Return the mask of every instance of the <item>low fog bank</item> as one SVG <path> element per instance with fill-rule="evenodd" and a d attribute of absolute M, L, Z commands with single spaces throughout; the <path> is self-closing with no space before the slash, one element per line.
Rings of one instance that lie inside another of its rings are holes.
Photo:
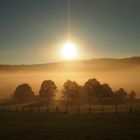
<path fill-rule="evenodd" d="M 16 87 L 20 84 L 25 83 L 29 83 L 36 94 L 38 94 L 42 81 L 50 79 L 54 81 L 58 87 L 58 92 L 59 90 L 57 97 L 61 97 L 60 91 L 63 85 L 63 84 L 67 79 L 74 80 L 80 84 L 81 85 L 83 85 L 88 79 L 92 78 L 96 78 L 103 83 L 107 83 L 111 86 L 113 90 L 117 90 L 118 88 L 122 87 L 128 92 L 132 91 L 130 90 L 135 90 L 137 94 L 137 97 L 140 97 L 140 57 L 133 57 L 135 58 L 117 59 L 96 59 L 88 60 L 74 61 L 62 62 L 46 64 L 34 65 L 0 65 L 0 82 L 1 80 L 0 88 L 0 99 L 2 99 L 9 98 L 13 93 Z"/>

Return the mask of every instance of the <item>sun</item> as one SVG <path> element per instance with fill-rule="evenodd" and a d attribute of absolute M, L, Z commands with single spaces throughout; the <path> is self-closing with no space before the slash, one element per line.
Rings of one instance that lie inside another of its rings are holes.
<path fill-rule="evenodd" d="M 77 48 L 75 44 L 71 42 L 68 42 L 64 44 L 61 49 L 60 52 L 61 57 L 64 59 L 70 60 L 75 59 L 78 57 L 78 52 Z"/>

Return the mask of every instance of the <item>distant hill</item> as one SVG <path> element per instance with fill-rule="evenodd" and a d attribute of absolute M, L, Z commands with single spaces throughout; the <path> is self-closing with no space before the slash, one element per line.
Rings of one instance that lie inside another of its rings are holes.
<path fill-rule="evenodd" d="M 69 67 L 71 70 L 71 67 L 77 67 L 77 69 L 81 69 L 81 68 L 85 70 L 86 69 L 93 69 L 91 68 L 98 69 L 106 69 L 106 70 L 111 68 L 114 69 L 127 68 L 131 65 L 132 66 L 140 66 L 140 57 L 133 57 L 129 58 L 116 59 L 108 58 L 101 58 L 86 60 L 78 60 L 66 61 L 60 62 L 48 63 L 42 64 L 24 65 L 0 65 L 0 71 L 5 71 L 3 72 L 10 71 L 37 71 L 39 70 L 44 71 L 49 70 L 53 70 L 57 69 L 58 70 L 62 68 L 68 69 Z"/>

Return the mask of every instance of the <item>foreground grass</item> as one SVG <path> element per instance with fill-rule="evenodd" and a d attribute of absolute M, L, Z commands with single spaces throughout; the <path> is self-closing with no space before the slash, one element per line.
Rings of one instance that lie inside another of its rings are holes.
<path fill-rule="evenodd" d="M 1 112 L 0 115 L 0 139 L 3 140 L 83 140 L 88 140 L 86 139 L 93 140 L 138 140 L 140 137 L 140 115 L 138 114 L 127 114 L 129 113 L 123 114 L 78 114 L 80 115 L 72 114 L 51 114 L 43 113 L 17 112 Z"/>

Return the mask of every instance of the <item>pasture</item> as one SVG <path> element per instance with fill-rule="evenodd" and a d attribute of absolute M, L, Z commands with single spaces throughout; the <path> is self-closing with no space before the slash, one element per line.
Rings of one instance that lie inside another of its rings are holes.
<path fill-rule="evenodd" d="M 95 106 L 91 108 L 99 112 L 94 112 L 90 114 L 88 112 L 84 113 L 80 112 L 79 114 L 73 112 L 68 114 L 60 112 L 58 113 L 55 112 L 55 107 L 50 107 L 52 112 L 47 113 L 42 107 L 40 112 L 36 110 L 30 111 L 32 110 L 24 110 L 24 113 L 22 110 L 10 111 L 6 110 L 0 112 L 0 139 L 5 140 L 113 140 L 138 140 L 140 136 L 140 115 L 138 111 L 133 113 L 129 113 L 129 105 L 125 109 L 123 105 L 118 107 L 118 113 L 114 113 L 113 106 L 105 106 L 104 112 L 101 112 L 101 106 Z M 80 109 L 84 110 L 89 109 L 85 106 Z M 138 104 L 137 107 L 138 109 Z M 108 108 L 108 113 L 107 111 Z"/>

